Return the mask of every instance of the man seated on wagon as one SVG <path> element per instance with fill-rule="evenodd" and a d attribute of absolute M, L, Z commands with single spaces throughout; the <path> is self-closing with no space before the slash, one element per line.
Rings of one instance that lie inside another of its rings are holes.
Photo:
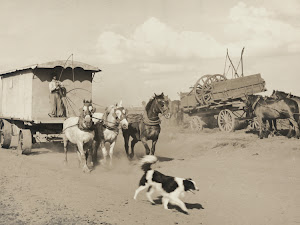
<path fill-rule="evenodd" d="M 55 73 L 52 73 L 52 80 L 49 84 L 50 98 L 51 107 L 51 111 L 48 115 L 51 117 L 64 117 L 65 115 L 65 108 L 62 99 L 65 87 L 64 89 L 62 82 L 58 80 Z"/>

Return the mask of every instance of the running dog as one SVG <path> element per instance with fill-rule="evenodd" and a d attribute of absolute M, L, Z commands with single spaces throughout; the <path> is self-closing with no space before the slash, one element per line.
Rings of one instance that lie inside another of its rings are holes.
<path fill-rule="evenodd" d="M 168 210 L 168 203 L 170 203 L 179 206 L 185 213 L 189 213 L 187 209 L 184 202 L 178 198 L 184 196 L 185 192 L 189 191 L 193 193 L 194 190 L 199 192 L 199 190 L 196 186 L 195 182 L 189 178 L 187 179 L 169 176 L 167 176 L 155 170 L 151 169 L 152 164 L 154 164 L 158 161 L 156 156 L 152 155 L 147 155 L 142 158 L 141 163 L 141 169 L 145 172 L 141 179 L 138 187 L 135 192 L 134 199 L 136 200 L 138 193 L 144 189 L 148 188 L 146 195 L 149 201 L 153 204 L 155 204 L 151 197 L 155 190 L 159 192 L 162 196 L 162 201 L 164 208 Z"/>

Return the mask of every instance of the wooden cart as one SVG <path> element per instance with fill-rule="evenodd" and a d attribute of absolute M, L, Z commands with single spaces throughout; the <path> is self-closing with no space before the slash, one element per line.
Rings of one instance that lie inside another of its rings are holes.
<path fill-rule="evenodd" d="M 255 127 L 255 122 L 252 117 L 250 117 L 246 110 L 244 101 L 246 95 L 254 94 L 266 91 L 265 87 L 265 83 L 260 74 L 249 75 L 247 76 L 242 76 L 232 79 L 227 79 L 224 75 L 217 74 L 213 75 L 204 75 L 197 81 L 190 92 L 182 93 L 180 94 L 182 111 L 189 116 L 192 129 L 197 130 L 202 130 L 204 125 L 210 126 L 214 126 L 215 120 L 221 131 L 225 131 L 229 132 L 233 131 L 246 122 L 250 122 Z"/>
<path fill-rule="evenodd" d="M 0 73 L 0 108 L 1 130 L 1 144 L 3 148 L 10 148 L 15 142 L 22 152 L 27 154 L 31 152 L 32 143 L 34 143 L 37 136 L 41 134 L 60 134 L 62 130 L 64 118 L 53 118 L 48 115 L 51 109 L 49 94 L 49 83 L 52 78 L 51 73 L 56 73 L 59 80 L 63 82 L 66 92 L 63 98 L 63 102 L 66 109 L 66 117 L 74 116 L 78 116 L 80 107 L 83 105 L 83 99 L 92 99 L 92 80 L 95 73 L 101 71 L 99 68 L 84 63 L 72 61 L 54 61 L 49 63 L 38 64 L 21 68 Z"/>

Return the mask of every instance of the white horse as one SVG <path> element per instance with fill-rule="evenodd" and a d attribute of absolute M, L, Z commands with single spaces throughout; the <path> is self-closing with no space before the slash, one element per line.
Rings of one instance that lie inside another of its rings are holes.
<path fill-rule="evenodd" d="M 81 115 L 78 117 L 71 117 L 65 120 L 63 124 L 63 130 L 64 136 L 63 134 L 64 145 L 65 159 L 65 163 L 67 163 L 67 147 L 69 142 L 77 145 L 77 150 L 79 161 L 83 167 L 83 172 L 91 172 L 87 165 L 87 158 L 91 151 L 92 146 L 95 134 L 93 126 L 92 115 L 94 111 L 93 106 L 92 108 L 91 102 L 84 102 L 85 106 L 82 109 Z"/>
<path fill-rule="evenodd" d="M 110 155 L 110 167 L 112 164 L 112 160 L 114 147 L 116 142 L 119 131 L 119 125 L 121 125 L 122 129 L 128 129 L 127 112 L 122 105 L 122 100 L 119 104 L 109 106 L 104 113 L 93 113 L 93 121 L 95 124 L 95 141 L 93 149 L 94 153 L 93 155 L 94 161 L 96 164 L 97 156 L 97 151 L 100 145 L 103 155 L 103 159 L 102 161 L 105 165 L 107 158 L 106 160 L 108 154 L 105 146 L 105 142 L 110 144 L 109 157 Z"/>

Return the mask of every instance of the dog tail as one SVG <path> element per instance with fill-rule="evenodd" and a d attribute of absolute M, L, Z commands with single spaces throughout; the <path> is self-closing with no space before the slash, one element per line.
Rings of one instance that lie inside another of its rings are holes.
<path fill-rule="evenodd" d="M 149 170 L 151 170 L 151 165 L 156 163 L 158 160 L 156 156 L 152 155 L 148 155 L 144 156 L 141 160 L 141 169 L 146 172 Z"/>

